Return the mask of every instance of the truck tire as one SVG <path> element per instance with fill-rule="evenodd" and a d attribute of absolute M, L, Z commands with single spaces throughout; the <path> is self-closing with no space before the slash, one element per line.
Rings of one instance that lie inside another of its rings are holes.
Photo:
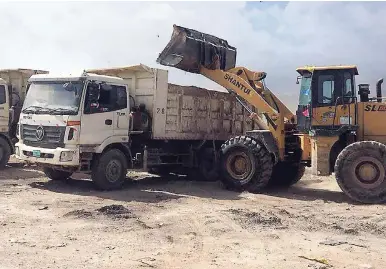
<path fill-rule="evenodd" d="M 7 164 L 10 158 L 12 151 L 12 150 L 9 144 L 5 139 L 1 138 L 0 139 L 0 170 L 3 170 Z"/>
<path fill-rule="evenodd" d="M 210 182 L 217 181 L 219 177 L 218 161 L 216 162 L 213 150 L 213 148 L 204 148 L 198 155 L 199 159 L 198 164 L 198 170 L 195 170 L 196 174 L 195 172 L 196 180 Z"/>
<path fill-rule="evenodd" d="M 59 170 L 47 167 L 44 167 L 43 170 L 46 176 L 52 180 L 65 180 L 69 178 L 73 173 L 72 172 L 64 171 Z"/>
<path fill-rule="evenodd" d="M 386 146 L 381 143 L 373 141 L 364 141 L 362 142 L 356 142 L 344 148 L 338 156 L 334 167 L 336 179 L 339 186 L 344 193 L 353 200 L 363 203 L 382 203 L 386 201 Z"/>
<path fill-rule="evenodd" d="M 101 155 L 98 160 L 94 164 L 92 170 L 91 176 L 94 183 L 98 189 L 103 190 L 111 190 L 120 189 L 123 185 L 126 177 L 127 171 L 127 163 L 126 156 L 120 150 L 116 149 L 110 149 Z"/>
<path fill-rule="evenodd" d="M 272 176 L 269 182 L 269 186 L 272 187 L 288 187 L 293 185 L 297 183 L 303 176 L 305 172 L 305 166 L 297 163 L 279 162 L 273 167 L 273 171 Z"/>
<path fill-rule="evenodd" d="M 222 175 L 220 179 L 227 189 L 238 191 L 242 191 L 246 190 L 250 192 L 258 192 L 266 187 L 271 177 L 273 164 L 272 162 L 272 158 L 264 146 L 255 139 L 247 136 L 238 136 L 233 138 L 232 138 L 223 144 L 221 148 L 221 168 Z"/>

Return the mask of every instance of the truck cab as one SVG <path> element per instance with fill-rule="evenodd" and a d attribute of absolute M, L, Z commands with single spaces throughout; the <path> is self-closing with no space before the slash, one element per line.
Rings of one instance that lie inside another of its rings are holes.
<path fill-rule="evenodd" d="M 324 67 L 303 67 L 297 69 L 301 79 L 300 86 L 299 102 L 297 114 L 298 124 L 298 129 L 304 131 L 308 131 L 312 130 L 322 132 L 329 132 L 339 131 L 342 126 L 351 125 L 355 125 L 355 108 L 351 106 L 357 102 L 355 92 L 355 77 L 358 73 L 356 66 L 326 66 Z"/>
<path fill-rule="evenodd" d="M 20 68 L 18 69 L 1 69 L 0 72 L 0 170 L 4 169 L 10 157 L 10 155 L 14 153 L 14 145 L 17 141 L 17 132 L 18 128 L 17 125 L 21 109 L 25 95 L 28 89 L 28 78 L 34 74 L 45 74 L 49 71 L 30 69 L 24 69 Z"/>
<path fill-rule="evenodd" d="M 84 72 L 77 75 L 55 75 L 45 74 L 32 76 L 29 80 L 30 85 L 21 113 L 19 123 L 19 141 L 15 147 L 16 156 L 26 162 L 37 163 L 44 167 L 46 173 L 52 178 L 68 177 L 75 171 L 90 172 L 94 153 L 101 153 L 109 146 L 128 142 L 129 120 L 130 115 L 128 97 L 127 86 L 121 78 L 92 74 Z"/>
<path fill-rule="evenodd" d="M 4 168 L 8 161 L 12 151 L 12 143 L 10 143 L 8 134 L 9 128 L 9 119 L 10 121 L 9 112 L 9 96 L 7 88 L 7 84 L 6 81 L 0 78 L 0 168 Z"/>

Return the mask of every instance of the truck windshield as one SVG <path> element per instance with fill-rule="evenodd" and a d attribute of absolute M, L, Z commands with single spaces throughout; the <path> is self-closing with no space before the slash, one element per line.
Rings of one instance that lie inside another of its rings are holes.
<path fill-rule="evenodd" d="M 310 104 L 311 100 L 311 82 L 312 78 L 309 74 L 309 76 L 303 76 L 301 80 L 301 85 L 299 99 L 299 105 L 304 106 Z"/>
<path fill-rule="evenodd" d="M 43 82 L 33 82 L 29 88 L 24 102 L 22 111 L 23 113 L 42 114 L 77 115 L 84 85 L 84 81 L 71 81 L 73 82 L 65 81 L 45 81 Z"/>

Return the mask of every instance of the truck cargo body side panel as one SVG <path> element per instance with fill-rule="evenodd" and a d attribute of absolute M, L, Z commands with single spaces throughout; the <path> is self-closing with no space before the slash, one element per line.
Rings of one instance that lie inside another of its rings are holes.
<path fill-rule="evenodd" d="M 226 140 L 231 136 L 244 133 L 248 130 L 252 130 L 252 123 L 246 112 L 233 96 L 227 93 L 217 92 L 191 86 L 182 86 L 169 84 L 167 96 L 167 101 L 165 129 L 165 134 L 154 132 L 154 139 L 163 139 L 212 140 Z M 159 123 L 163 122 L 159 119 Z"/>

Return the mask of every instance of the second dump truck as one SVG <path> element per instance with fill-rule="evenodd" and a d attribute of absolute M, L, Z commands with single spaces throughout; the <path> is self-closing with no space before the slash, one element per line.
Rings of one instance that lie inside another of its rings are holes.
<path fill-rule="evenodd" d="M 21 109 L 28 87 L 28 81 L 29 77 L 35 74 L 43 74 L 49 72 L 44 70 L 24 69 L 20 68 L 18 69 L 4 69 L 0 70 L 0 170 L 4 169 L 11 155 L 14 154 L 14 145 L 17 141 L 17 126 Z"/>
<path fill-rule="evenodd" d="M 16 145 L 16 156 L 22 160 L 40 165 L 49 178 L 55 180 L 67 179 L 75 172 L 89 173 L 98 189 L 109 190 L 120 188 L 124 181 L 127 170 L 149 171 L 155 173 L 164 174 L 179 170 L 189 171 L 201 178 L 216 179 L 218 175 L 217 154 L 220 147 L 230 137 L 244 133 L 255 128 L 247 110 L 237 102 L 236 98 L 228 94 L 195 87 L 175 85 L 168 82 L 168 72 L 164 70 L 138 65 L 130 67 L 86 70 L 84 73 L 64 75 L 47 74 L 33 75 L 29 80 L 29 89 L 21 112 L 18 135 L 19 141 Z"/>

